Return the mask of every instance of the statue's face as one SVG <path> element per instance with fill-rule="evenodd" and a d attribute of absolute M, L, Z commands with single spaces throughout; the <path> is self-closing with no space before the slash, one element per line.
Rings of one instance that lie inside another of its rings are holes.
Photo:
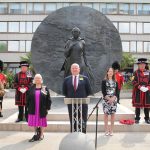
<path fill-rule="evenodd" d="M 73 31 L 72 33 L 74 38 L 77 39 L 79 37 L 80 33 L 79 31 Z"/>
<path fill-rule="evenodd" d="M 79 66 L 75 65 L 72 65 L 71 67 L 71 71 L 72 75 L 78 75 L 80 73 L 80 69 Z"/>

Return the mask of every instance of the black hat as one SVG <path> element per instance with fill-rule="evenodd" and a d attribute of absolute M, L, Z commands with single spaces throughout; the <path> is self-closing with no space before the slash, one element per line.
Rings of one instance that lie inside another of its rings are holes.
<path fill-rule="evenodd" d="M 120 65 L 118 61 L 114 61 L 112 64 L 112 68 L 115 70 L 120 70 Z"/>
<path fill-rule="evenodd" d="M 3 62 L 4 61 L 0 60 L 0 70 L 3 71 Z"/>
<path fill-rule="evenodd" d="M 148 58 L 139 58 L 137 64 L 142 64 L 140 63 L 148 64 L 147 59 Z"/>
<path fill-rule="evenodd" d="M 20 67 L 25 66 L 29 67 L 29 63 L 26 61 L 21 61 L 20 64 L 19 68 Z"/>

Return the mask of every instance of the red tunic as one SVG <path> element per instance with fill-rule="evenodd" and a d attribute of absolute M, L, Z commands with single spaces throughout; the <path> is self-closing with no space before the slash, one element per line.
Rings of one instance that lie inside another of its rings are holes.
<path fill-rule="evenodd" d="M 6 78 L 4 74 L 2 73 L 0 73 L 0 82 L 1 80 L 2 84 L 6 84 Z"/>
<path fill-rule="evenodd" d="M 16 89 L 15 100 L 15 105 L 24 106 L 26 105 L 26 91 L 25 93 L 21 93 L 19 90 L 22 88 L 26 88 L 26 90 L 28 90 L 32 83 L 32 78 L 31 76 L 27 76 L 27 74 L 22 72 L 20 72 L 15 75 L 14 84 L 14 88 Z"/>
<path fill-rule="evenodd" d="M 132 100 L 133 107 L 141 108 L 142 107 L 146 108 L 150 108 L 150 79 L 150 75 L 149 71 L 145 70 L 143 71 L 139 69 L 138 70 L 134 72 L 134 78 L 132 82 L 133 85 Z M 140 90 L 141 86 L 148 87 L 149 89 L 147 92 L 143 92 Z"/>
<path fill-rule="evenodd" d="M 115 74 L 115 78 L 118 83 L 118 88 L 120 91 L 122 87 L 124 82 L 124 78 L 122 74 L 120 72 L 116 72 Z"/>

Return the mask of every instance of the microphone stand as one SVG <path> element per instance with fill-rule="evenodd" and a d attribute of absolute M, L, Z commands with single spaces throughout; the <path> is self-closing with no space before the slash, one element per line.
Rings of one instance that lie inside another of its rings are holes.
<path fill-rule="evenodd" d="M 98 111 L 99 107 L 98 106 L 102 99 L 102 97 L 101 97 L 95 106 L 92 111 L 89 115 L 88 119 L 87 119 L 88 121 L 90 117 L 93 113 L 96 108 L 96 129 L 95 142 L 95 150 L 97 150 L 97 135 L 98 121 Z"/>

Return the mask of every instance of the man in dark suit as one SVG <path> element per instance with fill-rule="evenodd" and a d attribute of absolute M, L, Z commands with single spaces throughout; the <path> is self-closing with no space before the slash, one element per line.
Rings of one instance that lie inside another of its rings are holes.
<path fill-rule="evenodd" d="M 89 81 L 87 77 L 79 74 L 80 72 L 80 68 L 78 64 L 75 63 L 71 65 L 71 73 L 72 75 L 67 77 L 64 79 L 63 88 L 63 94 L 64 94 L 66 98 L 87 98 L 91 93 L 92 95 L 91 87 Z M 85 133 L 86 133 L 86 126 L 88 111 L 88 105 L 86 104 L 82 104 L 82 121 L 83 119 L 82 126 L 82 132 Z M 71 126 L 71 132 L 77 131 L 76 126 L 76 120 L 74 124 L 74 129 L 72 129 L 72 105 L 70 104 L 68 104 L 68 109 L 69 115 Z M 76 109 L 76 107 L 74 104 L 74 108 Z M 79 116 L 80 118 L 80 115 Z"/>

